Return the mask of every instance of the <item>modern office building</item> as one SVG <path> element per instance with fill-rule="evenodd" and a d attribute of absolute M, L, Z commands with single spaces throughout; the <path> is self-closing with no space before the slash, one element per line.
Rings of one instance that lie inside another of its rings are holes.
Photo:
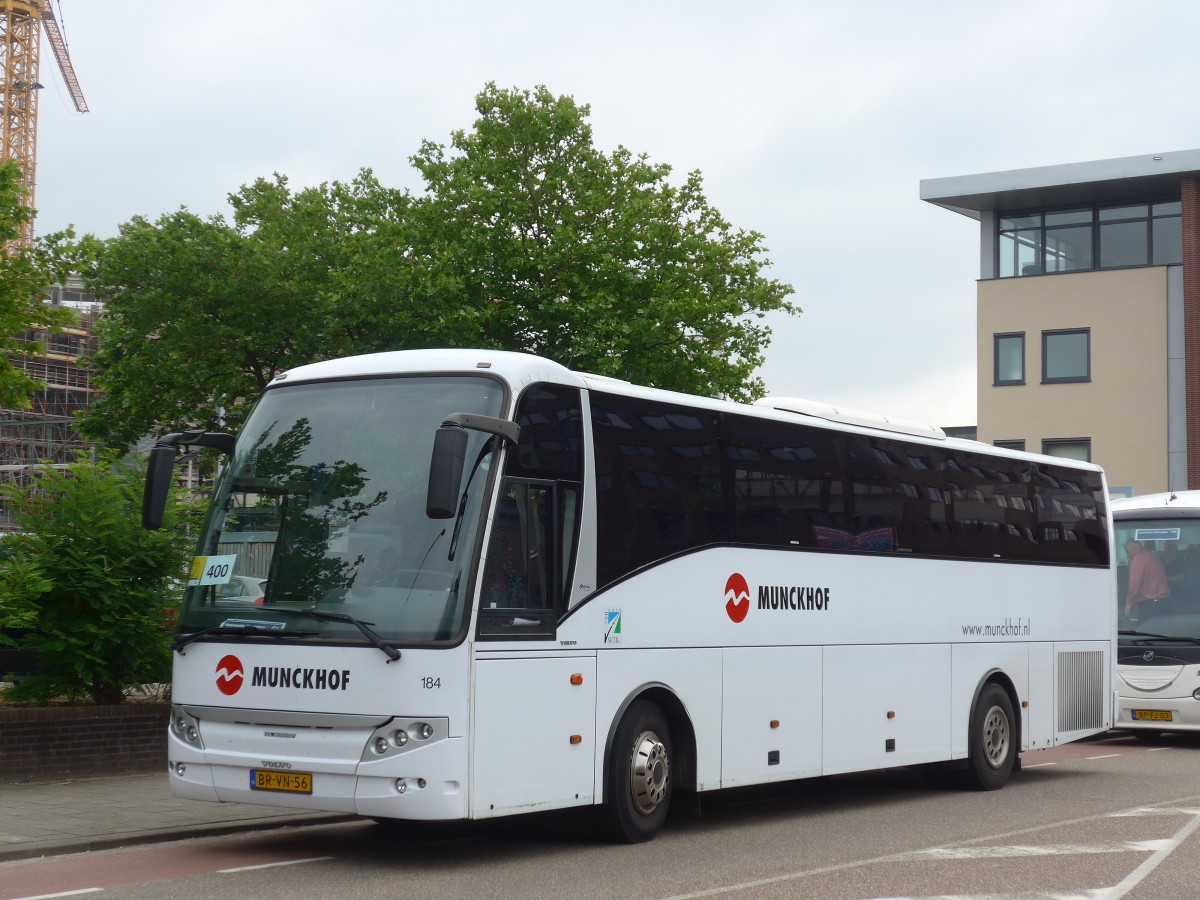
<path fill-rule="evenodd" d="M 1200 149 L 921 181 L 921 199 L 980 221 L 980 275 L 977 287 L 978 439 L 989 443 L 1096 461 L 1106 468 L 1114 494 L 1200 488 Z"/>

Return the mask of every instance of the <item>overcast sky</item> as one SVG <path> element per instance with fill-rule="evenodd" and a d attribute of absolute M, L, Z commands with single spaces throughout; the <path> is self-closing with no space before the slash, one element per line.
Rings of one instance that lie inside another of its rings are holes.
<path fill-rule="evenodd" d="M 258 177 L 283 172 L 296 189 L 374 169 L 386 186 L 421 188 L 408 159 L 424 138 L 447 144 L 451 130 L 472 126 L 474 97 L 489 80 L 503 87 L 546 87 L 590 105 L 596 145 L 607 152 L 621 145 L 684 172 L 700 169 L 709 199 L 734 225 L 764 233 L 775 277 L 793 285 L 802 316 L 773 319 L 774 336 L 762 373 L 769 391 L 953 425 L 975 424 L 975 280 L 978 275 L 978 224 L 919 200 L 920 179 L 1199 148 L 1200 3 L 1184 0 L 1135 3 L 1103 0 L 733 2 L 476 2 L 408 3 L 397 0 L 209 0 L 205 2 L 53 0 L 90 113 L 75 113 L 47 45 L 42 54 L 37 202 L 39 234 L 66 227 L 107 238 L 135 214 L 155 219 L 182 206 L 201 214 L 227 213 L 226 195 Z"/>

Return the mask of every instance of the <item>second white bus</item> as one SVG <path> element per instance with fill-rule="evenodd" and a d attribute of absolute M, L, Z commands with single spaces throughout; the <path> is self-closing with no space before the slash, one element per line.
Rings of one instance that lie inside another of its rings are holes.
<path fill-rule="evenodd" d="M 1120 499 L 1112 502 L 1116 539 L 1118 583 L 1117 603 L 1120 619 L 1118 664 L 1120 707 L 1116 726 L 1147 739 L 1157 738 L 1162 731 L 1200 732 L 1200 491 L 1180 491 Z"/>
<path fill-rule="evenodd" d="M 385 353 L 304 366 L 272 381 L 239 435 L 170 435 L 153 451 L 145 520 L 157 525 L 177 446 L 217 446 L 231 455 L 218 481 L 178 621 L 168 762 L 175 795 L 416 820 L 476 819 L 568 807 L 594 807 L 603 833 L 623 842 L 650 839 L 663 824 L 673 794 L 899 766 L 946 763 L 977 789 L 1005 784 L 1020 754 L 1105 731 L 1113 722 L 1114 613 L 1111 530 L 1103 471 L 1093 465 L 1011 452 L 946 437 L 937 429 L 782 399 L 745 405 L 671 393 L 576 373 L 544 359 L 511 353 L 460 350 Z M 263 580 L 262 603 L 224 597 L 220 586 L 236 576 Z"/>

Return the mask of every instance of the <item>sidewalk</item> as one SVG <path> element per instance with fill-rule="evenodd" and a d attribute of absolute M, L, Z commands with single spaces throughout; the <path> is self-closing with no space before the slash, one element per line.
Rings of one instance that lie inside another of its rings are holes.
<path fill-rule="evenodd" d="M 227 834 L 239 831 L 343 820 L 351 817 L 334 813 L 322 813 L 231 803 L 211 803 L 177 799 L 170 794 L 166 772 L 97 778 L 64 779 L 42 783 L 0 784 L 0 862 L 199 836 Z"/>

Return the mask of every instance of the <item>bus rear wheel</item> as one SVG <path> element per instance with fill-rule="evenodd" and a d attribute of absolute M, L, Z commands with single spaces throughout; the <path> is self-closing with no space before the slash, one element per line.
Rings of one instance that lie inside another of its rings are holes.
<path fill-rule="evenodd" d="M 615 842 L 636 843 L 651 840 L 661 828 L 667 814 L 672 793 L 671 775 L 672 749 L 669 727 L 660 709 L 648 700 L 638 700 L 629 708 L 617 729 L 606 765 L 606 800 L 599 809 L 597 824 L 603 836 Z"/>
<path fill-rule="evenodd" d="M 989 683 L 982 690 L 972 712 L 968 744 L 966 783 L 968 787 L 979 790 L 997 790 L 1009 780 L 1014 768 L 1018 751 L 1016 726 L 1011 701 L 1006 691 L 997 684 Z"/>

